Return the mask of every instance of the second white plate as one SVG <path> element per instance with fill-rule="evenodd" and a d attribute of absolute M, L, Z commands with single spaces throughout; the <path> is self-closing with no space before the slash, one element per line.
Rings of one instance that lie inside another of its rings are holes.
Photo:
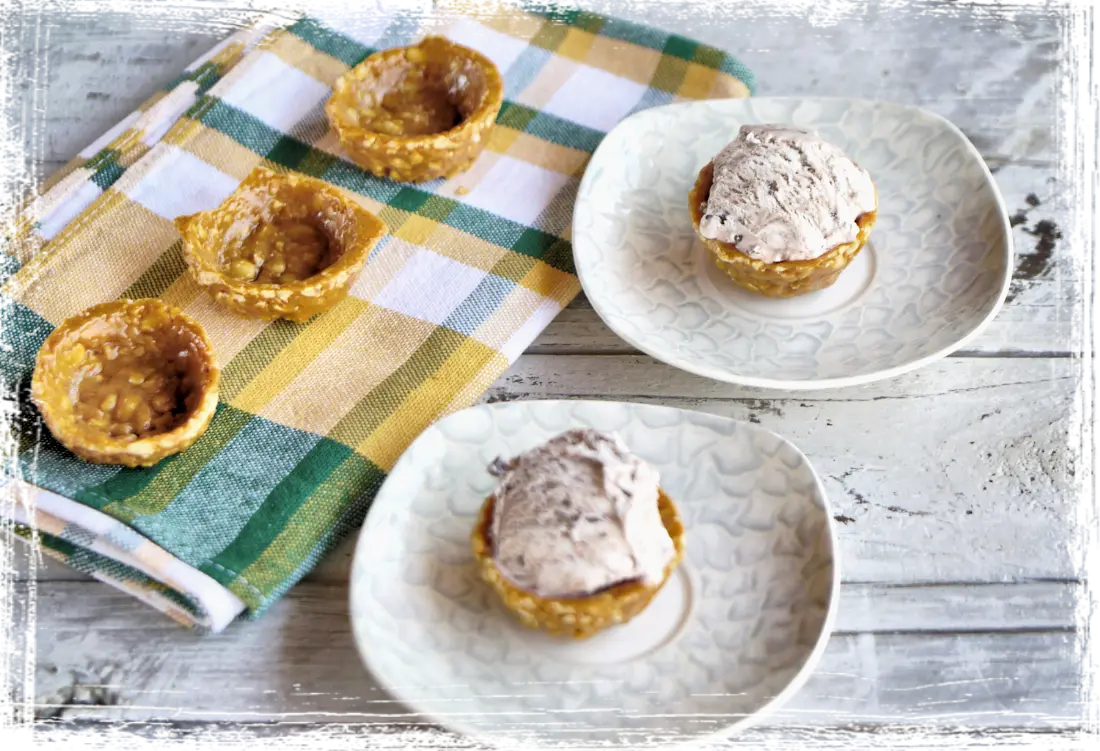
<path fill-rule="evenodd" d="M 990 172 L 974 147 L 952 123 L 916 107 L 864 100 L 788 98 L 752 98 L 683 103 L 650 109 L 629 117 L 607 135 L 588 164 L 576 201 L 572 239 L 577 270 L 586 294 L 598 314 L 613 331 L 645 353 L 690 372 L 718 380 L 763 387 L 807 389 L 856 385 L 906 372 L 944 356 L 976 336 L 1000 309 L 1010 283 L 1012 248 L 1008 214 Z M 809 126 L 845 150 L 873 176 L 881 203 L 869 243 L 832 288 L 787 300 L 765 299 L 736 287 L 715 265 L 693 232 L 686 198 L 700 168 L 734 137 L 742 124 L 771 122 Z"/>
<path fill-rule="evenodd" d="M 610 745 L 639 748 L 726 734 L 755 720 L 799 689 L 822 654 L 836 607 L 839 575 L 834 556 L 833 524 L 819 478 L 805 457 L 784 438 L 751 424 L 669 407 L 601 402 L 537 401 L 482 405 L 450 415 L 423 432 L 400 459 L 376 497 L 358 541 L 351 577 L 352 626 L 358 648 L 380 684 L 424 718 L 491 742 L 520 748 Z M 632 450 L 659 469 L 662 485 L 677 504 L 685 527 L 686 558 L 652 603 L 633 621 L 577 643 L 522 628 L 479 578 L 468 540 L 479 508 L 496 483 L 484 468 L 496 456 L 512 456 L 574 426 L 618 431 Z"/>

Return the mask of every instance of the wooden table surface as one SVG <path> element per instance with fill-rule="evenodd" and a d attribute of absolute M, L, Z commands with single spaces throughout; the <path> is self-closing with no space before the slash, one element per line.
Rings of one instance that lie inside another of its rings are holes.
<path fill-rule="evenodd" d="M 793 439 L 821 471 L 838 520 L 843 581 L 838 622 L 819 670 L 785 708 L 732 745 L 856 747 L 999 745 L 1056 748 L 1073 739 L 1084 715 L 1075 652 L 1075 600 L 1082 587 L 1071 553 L 1076 495 L 1070 432 L 1078 360 L 1071 358 L 1078 287 L 1063 234 L 1068 216 L 1056 161 L 1056 92 L 1062 48 L 1062 20 L 1038 9 L 1020 11 L 1011 19 L 948 2 L 880 10 L 865 4 L 781 15 L 775 6 L 749 3 L 704 12 L 687 5 L 621 2 L 584 2 L 584 6 L 677 31 L 734 52 L 756 72 L 760 95 L 833 95 L 890 100 L 923 106 L 956 122 L 986 157 L 1013 217 L 1017 267 L 1009 301 L 991 327 L 965 350 L 913 373 L 864 387 L 801 394 L 743 388 L 695 377 L 637 353 L 605 327 L 582 296 L 560 315 L 484 399 L 597 398 L 675 405 L 755 422 Z M 252 747 L 256 735 L 277 747 L 351 747 L 346 735 L 369 733 L 377 715 L 398 713 L 364 671 L 352 644 L 347 613 L 350 540 L 258 622 L 233 624 L 223 635 L 200 637 L 119 592 L 55 565 L 26 569 L 20 585 L 37 596 L 36 711 L 47 733 L 103 738 L 89 724 L 111 721 L 115 738 L 216 738 L 228 746 Z M 67 13 L 52 5 L 27 13 L 17 63 L 27 76 L 24 107 L 40 124 L 27 131 L 28 153 L 43 177 L 78 152 L 226 34 L 227 9 L 152 2 L 98 14 Z"/>

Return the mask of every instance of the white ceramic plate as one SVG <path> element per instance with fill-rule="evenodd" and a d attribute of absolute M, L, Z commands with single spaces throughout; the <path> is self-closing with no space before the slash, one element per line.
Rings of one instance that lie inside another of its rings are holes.
<path fill-rule="evenodd" d="M 454 414 L 426 430 L 399 460 L 374 502 L 357 543 L 351 579 L 351 612 L 355 641 L 366 664 L 383 687 L 425 718 L 498 745 L 555 746 L 608 742 L 635 747 L 704 738 L 744 726 L 798 690 L 821 655 L 831 626 L 840 578 L 834 559 L 833 524 L 821 482 L 803 455 L 785 439 L 749 423 L 665 407 L 604 402 L 538 401 L 483 405 Z M 496 455 L 511 456 L 570 428 L 586 426 L 617 431 L 637 454 L 656 465 L 686 524 L 686 559 L 650 606 L 634 621 L 578 643 L 520 627 L 478 578 L 468 540 L 480 506 L 495 484 L 485 467 Z"/>
<path fill-rule="evenodd" d="M 856 385 L 906 372 L 944 356 L 976 336 L 1000 309 L 1011 279 L 1012 247 L 1008 214 L 990 172 L 975 148 L 951 122 L 918 108 L 883 102 L 841 99 L 757 98 L 684 103 L 646 110 L 624 120 L 601 142 L 582 179 L 575 207 L 572 241 L 578 274 L 592 306 L 609 327 L 633 346 L 676 367 L 710 378 L 760 387 L 807 389 Z M 765 299 L 734 286 L 712 261 L 692 230 L 686 198 L 700 168 L 733 138 L 742 124 L 768 122 L 808 125 L 845 150 L 873 176 L 881 203 L 869 243 L 831 288 L 789 300 Z"/>

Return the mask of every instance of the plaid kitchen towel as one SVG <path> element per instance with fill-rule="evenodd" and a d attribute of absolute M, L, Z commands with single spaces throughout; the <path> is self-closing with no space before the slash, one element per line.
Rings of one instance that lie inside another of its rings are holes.
<path fill-rule="evenodd" d="M 15 534 L 39 543 L 48 553 L 139 596 L 184 622 L 218 630 L 239 613 L 258 616 L 362 520 L 387 472 L 411 441 L 433 421 L 474 403 L 578 292 L 569 237 L 574 197 L 587 160 L 606 132 L 626 116 L 647 107 L 694 98 L 747 96 L 752 78 L 731 56 L 681 37 L 594 14 L 550 6 L 439 2 L 431 12 L 353 17 L 318 12 L 263 34 L 257 45 L 219 75 L 172 123 L 159 123 L 156 144 L 100 184 L 93 175 L 66 179 L 76 207 L 60 200 L 34 216 L 14 257 L 17 268 L 1 289 L 0 377 L 22 392 L 14 422 L 18 456 L 8 473 L 5 518 Z M 151 296 L 180 307 L 205 325 L 223 369 L 221 402 L 209 430 L 189 449 L 146 470 L 90 465 L 67 453 L 43 428 L 25 396 L 37 350 L 51 329 L 69 315 L 105 300 Z M 186 274 L 172 218 L 215 207 L 257 166 L 308 174 L 340 187 L 382 218 L 389 228 L 345 302 L 305 324 L 251 321 L 232 316 L 212 302 Z M 410 43 L 430 30 L 479 50 L 495 61 L 504 76 L 506 100 L 485 152 L 468 172 L 448 180 L 410 186 L 374 178 L 346 160 L 322 110 L 336 77 L 377 49 Z M 91 182 L 101 190 L 89 200 L 80 187 Z"/>

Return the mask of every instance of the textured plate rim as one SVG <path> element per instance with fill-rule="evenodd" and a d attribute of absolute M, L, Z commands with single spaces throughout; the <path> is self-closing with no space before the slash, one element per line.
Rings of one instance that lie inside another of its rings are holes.
<path fill-rule="evenodd" d="M 594 152 L 578 187 L 578 197 L 571 224 L 575 269 L 583 290 L 594 310 L 607 327 L 634 348 L 658 360 L 690 373 L 719 381 L 759 388 L 769 388 L 793 391 L 808 391 L 864 385 L 908 373 L 942 359 L 963 347 L 979 336 L 1002 310 L 1010 288 L 1015 257 L 1014 244 L 1007 206 L 987 163 L 967 136 L 953 123 L 943 116 L 920 107 L 883 100 L 841 97 L 817 97 L 777 96 L 673 103 L 643 110 L 626 117 L 608 133 Z M 742 375 L 727 369 L 696 363 L 643 344 L 616 327 L 601 297 L 591 295 L 591 280 L 576 259 L 577 211 L 594 175 L 591 169 L 611 136 L 634 119 L 641 119 L 654 112 L 706 106 L 719 102 L 747 103 L 760 101 L 805 102 L 827 101 L 893 108 L 915 112 L 938 122 L 960 139 L 967 151 L 978 163 L 987 182 L 991 186 L 1005 236 L 1005 264 L 998 295 L 986 315 L 967 332 L 952 343 L 930 354 L 895 366 L 858 375 L 816 379 L 793 380 Z"/>
<path fill-rule="evenodd" d="M 771 436 L 783 442 L 800 456 L 809 470 L 822 501 L 833 571 L 829 589 L 829 603 L 816 643 L 797 672 L 779 693 L 753 713 L 712 732 L 661 746 L 666 747 L 691 748 L 731 738 L 760 722 L 799 692 L 817 668 L 834 631 L 841 588 L 841 565 L 836 524 L 822 478 L 805 453 L 791 440 L 780 434 L 752 423 L 696 410 L 634 402 L 602 400 L 535 399 L 479 404 L 458 411 L 434 423 L 417 436 L 394 465 L 379 489 L 357 536 L 352 559 L 348 596 L 349 618 L 354 646 L 364 667 L 382 689 L 415 714 L 427 719 L 434 724 L 493 747 L 508 746 L 509 742 L 496 735 L 486 733 L 460 720 L 440 717 L 424 707 L 424 702 L 409 699 L 399 690 L 391 688 L 370 657 L 372 649 L 365 647 L 356 624 L 357 593 L 361 588 L 358 561 L 367 545 L 367 539 L 375 526 L 371 514 L 379 500 L 384 499 L 387 485 L 409 459 L 413 447 L 432 429 L 448 421 L 471 412 L 506 409 L 512 406 L 536 403 L 569 406 L 614 404 L 650 410 L 694 414 L 716 422 L 737 423 L 749 430 Z"/>

